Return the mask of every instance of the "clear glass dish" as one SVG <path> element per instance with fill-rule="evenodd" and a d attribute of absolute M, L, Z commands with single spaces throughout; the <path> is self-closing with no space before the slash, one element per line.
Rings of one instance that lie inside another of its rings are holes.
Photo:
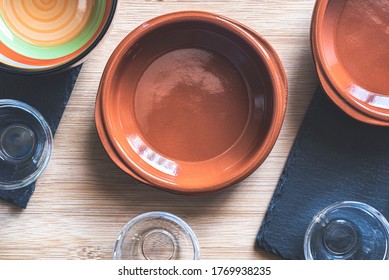
<path fill-rule="evenodd" d="M 304 241 L 304 250 L 305 258 L 310 260 L 315 259 L 326 260 L 355 260 L 359 259 L 370 260 L 381 260 L 388 259 L 389 233 L 389 223 L 381 213 L 371 206 L 364 203 L 352 201 L 344 201 L 329 206 L 321 211 L 315 216 L 307 229 Z"/>
<path fill-rule="evenodd" d="M 200 259 L 200 250 L 197 238 L 192 230 L 187 223 L 175 215 L 165 212 L 148 212 L 135 217 L 127 223 L 119 234 L 115 243 L 114 248 L 113 259 L 120 260 L 120 259 L 133 260 L 195 260 Z"/>
<path fill-rule="evenodd" d="M 10 190 L 24 187 L 35 181 L 39 177 L 46 167 L 52 154 L 53 146 L 53 138 L 50 127 L 42 115 L 34 108 L 22 102 L 8 99 L 0 100 L 0 190 Z"/>

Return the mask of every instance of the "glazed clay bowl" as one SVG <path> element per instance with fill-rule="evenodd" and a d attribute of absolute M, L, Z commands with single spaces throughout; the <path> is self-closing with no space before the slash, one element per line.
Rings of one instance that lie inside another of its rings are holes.
<path fill-rule="evenodd" d="M 159 188 L 180 193 L 197 193 L 221 190 L 244 179 L 258 168 L 270 152 L 279 134 L 285 113 L 287 90 L 285 74 L 279 59 L 268 43 L 263 44 L 245 29 L 222 17 L 208 13 L 191 11 L 169 14 L 151 20 L 137 28 L 124 39 L 113 53 L 104 71 L 97 99 L 101 95 L 101 118 L 105 129 L 100 129 L 110 141 L 110 147 L 127 167 L 150 184 Z"/>
<path fill-rule="evenodd" d="M 102 118 L 101 103 L 101 94 L 96 98 L 95 111 L 95 117 L 96 127 L 101 141 L 108 155 L 115 164 L 126 173 L 137 180 L 145 184 L 152 184 L 141 177 L 132 170 L 123 162 L 114 149 L 110 140 L 107 135 L 104 122 Z M 266 49 L 271 49 L 271 47 L 267 41 L 265 40 L 254 31 L 238 22 L 228 18 L 218 15 L 221 18 L 229 22 L 238 26 L 243 29 L 252 36 L 257 39 L 259 44 L 266 46 Z M 280 60 L 275 59 L 276 66 L 279 67 L 279 72 L 284 74 L 280 78 L 284 80 L 285 85 L 287 84 L 287 80 Z M 285 91 L 285 99 L 287 96 L 287 91 Z"/>
<path fill-rule="evenodd" d="M 31 74 L 43 74 L 55 72 L 67 69 L 82 63 L 94 48 L 100 43 L 110 27 L 117 5 L 117 0 L 66 0 L 62 1 L 52 0 L 25 0 L 17 1 L 5 0 L 0 2 L 0 69 L 14 73 Z"/>
<path fill-rule="evenodd" d="M 312 51 L 320 80 L 328 95 L 338 106 L 351 116 L 366 123 L 382 125 L 389 125 L 389 69 L 389 55 L 387 31 L 389 27 L 389 4 L 384 1 L 368 1 L 332 0 L 317 0 L 312 19 L 311 34 Z"/>
<path fill-rule="evenodd" d="M 96 107 L 95 118 L 96 126 L 102 143 L 107 152 L 108 155 L 114 163 L 126 173 L 141 182 L 149 185 L 152 184 L 139 176 L 124 163 L 120 158 L 112 146 L 111 142 L 107 135 L 104 122 L 102 119 L 101 106 L 101 95 L 98 95 L 96 102 L 95 109 Z M 243 29 L 252 36 L 258 40 L 258 43 L 264 45 L 267 49 L 271 49 L 271 47 L 267 41 L 265 40 L 254 31 L 238 22 L 228 18 L 219 15 L 219 17 L 236 25 Z M 280 60 L 276 59 L 275 58 L 274 62 L 279 69 L 279 72 L 284 74 L 279 78 L 283 79 L 284 84 L 287 85 L 287 80 Z M 285 89 L 285 99 L 287 92 Z"/>
<path fill-rule="evenodd" d="M 124 163 L 118 155 L 112 146 L 111 142 L 107 135 L 104 122 L 102 119 L 101 102 L 101 95 L 98 95 L 95 106 L 96 110 L 95 115 L 95 119 L 96 125 L 100 139 L 103 145 L 106 150 L 108 155 L 114 163 L 126 173 L 132 177 L 143 183 L 151 185 L 152 184 L 139 176 Z M 246 26 L 234 20 L 218 15 L 218 17 L 222 18 L 230 23 L 238 26 L 243 29 L 252 36 L 258 40 L 258 43 L 264 45 L 268 49 L 272 49 L 268 42 L 261 37 L 257 33 Z M 283 79 L 283 82 L 286 86 L 287 81 L 280 59 L 275 59 L 274 62 L 279 69 L 279 72 L 283 74 L 280 78 Z M 285 99 L 288 92 L 285 89 Z"/>

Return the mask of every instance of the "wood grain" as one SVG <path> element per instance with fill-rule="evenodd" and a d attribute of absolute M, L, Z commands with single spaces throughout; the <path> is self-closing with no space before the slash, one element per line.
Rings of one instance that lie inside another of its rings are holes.
<path fill-rule="evenodd" d="M 135 215 L 152 210 L 168 211 L 181 217 L 189 223 L 199 239 L 203 259 L 269 259 L 275 257 L 254 247 L 255 238 L 296 134 L 311 98 L 318 83 L 310 54 L 309 33 L 310 19 L 314 4 L 314 0 L 210 1 L 160 1 L 122 0 L 109 36 L 98 48 L 84 65 L 55 137 L 55 149 L 51 162 L 39 181 L 27 209 L 20 210 L 5 202 L 0 201 L 0 219 L 2 223 L 0 230 L 0 259 L 111 259 L 114 242 L 121 228 Z M 218 13 L 232 18 L 254 29 L 268 40 L 279 54 L 286 70 L 289 82 L 289 99 L 285 121 L 279 138 L 270 156 L 257 171 L 241 183 L 223 192 L 204 196 L 183 196 L 163 192 L 137 182 L 119 170 L 108 158 L 98 139 L 94 123 L 94 104 L 100 78 L 106 62 L 114 48 L 130 31 L 150 18 L 166 13 L 181 10 L 203 10 Z"/>

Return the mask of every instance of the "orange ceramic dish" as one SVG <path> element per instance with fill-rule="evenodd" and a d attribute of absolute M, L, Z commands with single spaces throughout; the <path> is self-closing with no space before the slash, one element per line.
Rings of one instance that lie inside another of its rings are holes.
<path fill-rule="evenodd" d="M 357 119 L 372 124 L 389 125 L 389 47 L 389 39 L 387 35 L 389 24 L 389 3 L 385 1 L 361 1 L 339 0 L 317 0 L 313 16 L 311 34 L 313 54 L 322 84 L 330 98 L 347 113 Z"/>
<path fill-rule="evenodd" d="M 259 167 L 270 152 L 279 134 L 285 113 L 287 90 L 285 73 L 275 51 L 259 35 L 255 36 L 242 27 L 214 14 L 193 11 L 169 14 L 151 20 L 136 29 L 125 38 L 113 53 L 104 71 L 99 90 L 101 97 L 101 111 L 106 133 L 113 148 L 126 166 L 152 185 L 167 190 L 184 193 L 197 193 L 215 191 L 225 188 L 244 179 Z"/>

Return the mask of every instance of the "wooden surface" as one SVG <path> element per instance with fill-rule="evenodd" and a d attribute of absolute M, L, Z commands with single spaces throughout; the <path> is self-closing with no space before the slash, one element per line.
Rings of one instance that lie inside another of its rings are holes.
<path fill-rule="evenodd" d="M 210 1 L 161 1 L 122 0 L 109 36 L 84 65 L 55 138 L 55 150 L 49 166 L 39 180 L 34 194 L 26 210 L 18 209 L 6 202 L 0 201 L 0 259 L 111 259 L 114 242 L 121 228 L 135 215 L 153 210 L 168 211 L 186 220 L 198 237 L 201 249 L 202 259 L 270 259 L 275 257 L 254 247 L 255 238 L 296 134 L 311 98 L 318 83 L 311 56 L 309 41 L 309 27 L 314 0 Z M 112 51 L 125 35 L 148 19 L 166 13 L 181 10 L 203 10 L 218 13 L 232 18 L 254 29 L 271 43 L 278 53 L 285 67 L 289 82 L 289 98 L 285 121 L 279 138 L 272 152 L 263 165 L 252 175 L 241 183 L 222 192 L 210 195 L 190 197 L 168 193 L 140 184 L 122 172 L 110 161 L 100 143 L 94 124 L 94 102 L 102 71 Z"/>

